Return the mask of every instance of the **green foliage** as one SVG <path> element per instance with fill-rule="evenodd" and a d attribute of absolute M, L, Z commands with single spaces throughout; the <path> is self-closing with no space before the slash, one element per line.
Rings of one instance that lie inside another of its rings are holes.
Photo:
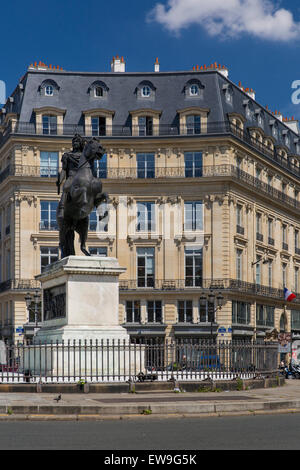
<path fill-rule="evenodd" d="M 237 390 L 241 391 L 242 389 L 243 391 L 243 381 L 239 378 L 238 377 L 236 381 L 237 385 Z"/>
<path fill-rule="evenodd" d="M 148 415 L 152 414 L 152 411 L 150 407 L 148 409 L 144 409 L 141 414 L 146 415 Z"/>
<path fill-rule="evenodd" d="M 8 407 L 7 412 L 8 415 L 12 415 L 13 413 L 13 412 L 12 408 Z"/>

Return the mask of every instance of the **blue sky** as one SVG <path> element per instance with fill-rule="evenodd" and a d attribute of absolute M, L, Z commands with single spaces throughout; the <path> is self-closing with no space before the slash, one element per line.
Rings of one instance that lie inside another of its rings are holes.
<path fill-rule="evenodd" d="M 237 84 L 240 80 L 244 86 L 255 89 L 258 102 L 289 117 L 294 116 L 300 119 L 300 105 L 292 104 L 291 98 L 292 92 L 291 85 L 294 80 L 300 80 L 300 6 L 298 2 L 270 0 L 177 0 L 113 0 L 109 2 L 102 0 L 66 0 L 43 3 L 32 0 L 23 1 L 15 0 L 1 5 L 1 15 L 0 80 L 5 81 L 8 95 L 12 91 L 30 63 L 41 60 L 47 64 L 59 65 L 68 70 L 97 71 L 109 71 L 112 56 L 117 54 L 125 56 L 127 71 L 153 71 L 155 58 L 159 57 L 162 71 L 175 70 L 190 70 L 195 65 L 210 64 L 215 61 L 229 67 L 229 78 Z M 226 4 L 225 12 L 219 13 L 222 3 Z M 157 10 L 157 3 L 162 4 Z"/>

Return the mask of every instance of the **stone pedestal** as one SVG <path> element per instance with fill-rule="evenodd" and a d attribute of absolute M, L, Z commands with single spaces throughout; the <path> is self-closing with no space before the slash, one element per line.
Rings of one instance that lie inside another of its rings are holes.
<path fill-rule="evenodd" d="M 144 370 L 145 356 L 143 347 L 133 351 L 130 345 L 130 338 L 125 329 L 119 325 L 118 311 L 119 307 L 119 275 L 126 270 L 121 268 L 115 258 L 100 257 L 70 256 L 48 266 L 44 272 L 35 278 L 41 281 L 42 293 L 42 311 L 43 317 L 42 326 L 35 337 L 33 345 L 25 349 L 21 361 L 22 367 L 32 375 L 37 376 L 41 382 L 53 381 L 104 381 L 127 380 L 139 372 Z"/>
<path fill-rule="evenodd" d="M 119 266 L 117 259 L 105 257 L 70 256 L 48 266 L 44 272 L 35 278 L 41 281 L 42 293 L 42 326 L 35 338 L 36 343 L 64 342 L 73 341 L 118 340 L 129 340 L 129 336 L 124 328 L 119 325 L 118 313 L 119 309 L 119 275 L 126 270 Z"/>

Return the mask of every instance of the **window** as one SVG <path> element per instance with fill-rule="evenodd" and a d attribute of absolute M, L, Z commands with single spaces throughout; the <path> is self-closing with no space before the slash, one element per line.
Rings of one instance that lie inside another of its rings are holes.
<path fill-rule="evenodd" d="M 59 251 L 58 247 L 40 247 L 41 267 L 41 272 L 45 271 L 45 267 L 59 260 Z"/>
<path fill-rule="evenodd" d="M 155 301 L 148 301 L 147 304 L 147 319 L 148 323 L 162 323 L 162 303 L 163 302 L 154 300 Z"/>
<path fill-rule="evenodd" d="M 5 212 L 5 235 L 9 235 L 10 233 L 11 214 L 11 207 L 12 206 L 8 205 Z"/>
<path fill-rule="evenodd" d="M 56 135 L 57 133 L 57 117 L 55 116 L 47 115 L 43 115 L 42 118 L 42 124 L 43 134 L 45 135 L 47 134 L 52 135 Z"/>
<path fill-rule="evenodd" d="M 155 261 L 154 257 L 155 255 L 155 248 L 137 248 L 137 275 L 138 287 L 154 287 L 155 267 Z"/>
<path fill-rule="evenodd" d="M 10 250 L 7 250 L 6 253 L 6 280 L 10 280 L 11 278 L 11 254 Z"/>
<path fill-rule="evenodd" d="M 141 93 L 142 97 L 146 97 L 146 98 L 150 97 L 151 93 L 151 88 L 148 86 L 143 86 L 141 90 Z"/>
<path fill-rule="evenodd" d="M 99 116 L 101 117 L 93 117 L 91 118 L 92 136 L 96 136 L 94 137 L 101 136 L 105 136 L 106 134 L 106 119 L 107 118 Z"/>
<path fill-rule="evenodd" d="M 242 206 L 238 204 L 236 208 L 236 218 L 237 232 L 243 235 L 244 235 L 243 220 L 243 208 Z"/>
<path fill-rule="evenodd" d="M 99 86 L 96 86 L 94 89 L 94 96 L 97 97 L 103 97 L 103 88 Z"/>
<path fill-rule="evenodd" d="M 190 96 L 198 96 L 199 94 L 199 89 L 198 85 L 194 84 L 190 86 Z"/>
<path fill-rule="evenodd" d="M 282 278 L 283 288 L 287 287 L 286 286 L 287 274 L 287 265 L 288 264 L 284 263 L 282 265 Z"/>
<path fill-rule="evenodd" d="M 185 202 L 184 205 L 184 230 L 187 231 L 203 231 L 203 202 L 201 201 L 193 201 L 189 202 Z"/>
<path fill-rule="evenodd" d="M 200 302 L 199 311 L 199 319 L 200 323 L 206 323 L 210 322 L 215 321 L 215 303 L 210 303 L 207 299 L 206 304 L 207 305 L 201 305 L 201 303 Z"/>
<path fill-rule="evenodd" d="M 41 201 L 41 220 L 40 229 L 43 230 L 58 230 L 58 228 L 56 218 L 56 212 L 58 204 L 58 202 L 56 201 Z"/>
<path fill-rule="evenodd" d="M 237 280 L 242 280 L 242 259 L 243 251 L 239 249 L 237 249 L 236 252 L 236 276 Z"/>
<path fill-rule="evenodd" d="M 48 152 L 42 151 L 40 154 L 40 176 L 43 177 L 57 177 L 58 171 L 58 163 L 59 161 L 58 152 Z"/>
<path fill-rule="evenodd" d="M 261 168 L 260 168 L 256 166 L 256 178 L 259 179 L 261 178 L 261 172 L 262 172 Z"/>
<path fill-rule="evenodd" d="M 107 247 L 89 247 L 89 251 L 92 256 L 100 256 L 107 257 Z"/>
<path fill-rule="evenodd" d="M 273 283 L 273 261 L 269 259 L 268 262 L 268 286 L 271 287 L 272 287 Z"/>
<path fill-rule="evenodd" d="M 126 323 L 140 323 L 141 321 L 141 312 L 140 301 L 126 301 Z"/>
<path fill-rule="evenodd" d="M 241 324 L 246 325 L 250 323 L 250 314 L 251 304 L 239 301 L 232 301 L 232 323 L 237 324 Z"/>
<path fill-rule="evenodd" d="M 155 176 L 155 163 L 154 154 L 137 154 L 137 166 L 138 178 L 154 178 Z"/>
<path fill-rule="evenodd" d="M 54 89 L 52 85 L 47 85 L 45 88 L 45 95 L 48 96 L 53 96 L 54 92 Z"/>
<path fill-rule="evenodd" d="M 262 222 L 262 217 L 260 213 L 256 213 L 256 239 L 259 241 L 263 241 L 262 228 L 262 227 L 261 220 Z"/>
<path fill-rule="evenodd" d="M 257 116 L 257 121 L 259 126 L 262 127 L 264 126 L 263 117 L 261 113 L 260 112 Z"/>
<path fill-rule="evenodd" d="M 274 245 L 273 232 L 273 219 L 268 219 L 268 244 L 273 245 Z"/>
<path fill-rule="evenodd" d="M 257 264 L 256 265 L 256 284 L 261 284 L 261 256 L 257 256 L 256 259 Z"/>
<path fill-rule="evenodd" d="M 187 134 L 200 134 L 201 132 L 201 116 L 199 115 L 190 115 L 186 116 L 186 124 Z"/>
<path fill-rule="evenodd" d="M 299 290 L 298 286 L 299 288 L 299 269 L 300 268 L 296 267 L 294 269 L 294 289 L 297 294 Z"/>
<path fill-rule="evenodd" d="M 153 117 L 141 116 L 138 118 L 138 122 L 139 136 L 152 136 L 153 134 Z"/>
<path fill-rule="evenodd" d="M 185 287 L 202 287 L 202 280 L 203 258 L 203 252 L 202 248 L 198 249 L 191 248 L 191 249 L 185 248 Z"/>
<path fill-rule="evenodd" d="M 295 251 L 299 250 L 299 230 L 295 229 L 294 235 L 294 239 Z"/>
<path fill-rule="evenodd" d="M 227 103 L 232 104 L 233 100 L 233 92 L 231 88 L 229 87 L 228 87 L 225 92 L 225 99 Z"/>
<path fill-rule="evenodd" d="M 274 138 L 278 139 L 278 128 L 276 124 L 275 123 L 272 127 L 272 134 Z"/>
<path fill-rule="evenodd" d="M 291 329 L 294 330 L 300 330 L 300 311 L 292 310 L 291 313 Z"/>
<path fill-rule="evenodd" d="M 283 224 L 282 227 L 282 249 L 284 250 L 288 250 L 287 235 L 287 225 Z"/>
<path fill-rule="evenodd" d="M 92 231 L 96 231 L 98 228 L 99 232 L 108 232 L 108 227 L 107 218 L 104 219 L 100 221 L 99 222 L 98 227 L 97 225 L 98 221 L 98 217 L 97 210 L 96 209 L 92 209 L 94 210 L 90 213 L 89 220 L 89 230 Z"/>
<path fill-rule="evenodd" d="M 106 179 L 107 177 L 107 156 L 105 153 L 99 161 L 99 159 L 95 159 L 94 162 L 94 176 L 101 179 Z"/>
<path fill-rule="evenodd" d="M 185 177 L 202 177 L 203 172 L 202 171 L 203 164 L 202 163 L 202 152 L 187 152 L 184 154 L 185 166 Z"/>
<path fill-rule="evenodd" d="M 155 203 L 153 202 L 137 202 L 137 222 L 136 231 L 138 232 L 142 232 L 155 231 Z"/>
<path fill-rule="evenodd" d="M 256 323 L 258 326 L 269 327 L 274 327 L 274 317 L 275 307 L 264 305 L 257 304 L 256 307 Z"/>
<path fill-rule="evenodd" d="M 181 323 L 192 323 L 193 319 L 193 304 L 192 300 L 186 300 L 182 301 L 178 301 L 178 322 Z"/>

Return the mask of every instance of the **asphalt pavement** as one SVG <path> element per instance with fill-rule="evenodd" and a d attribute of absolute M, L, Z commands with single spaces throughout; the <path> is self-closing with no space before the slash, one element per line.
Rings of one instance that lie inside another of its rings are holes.
<path fill-rule="evenodd" d="M 0 393 L 0 420 L 90 420 L 113 419 L 140 417 L 141 419 L 155 417 L 177 417 L 181 416 L 196 417 L 285 413 L 300 413 L 300 380 L 287 380 L 283 386 L 277 387 L 247 390 L 223 391 L 208 392 L 204 391 L 189 393 L 177 390 L 128 393 L 63 393 L 59 394 L 49 393 Z"/>

